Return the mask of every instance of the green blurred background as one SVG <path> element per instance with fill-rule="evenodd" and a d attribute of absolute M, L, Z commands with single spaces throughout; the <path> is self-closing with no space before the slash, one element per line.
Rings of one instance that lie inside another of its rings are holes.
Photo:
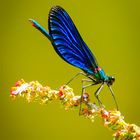
<path fill-rule="evenodd" d="M 140 83 L 139 81 L 140 77 L 139 70 L 140 72 L 140 0 L 129 1 L 131 0 L 85 0 L 81 1 L 69 0 L 41 0 L 37 1 L 31 0 L 0 0 L 0 72 L 0 140 L 47 140 L 49 139 L 54 140 L 58 139 L 65 140 L 71 139 L 75 140 L 79 139 L 83 140 L 98 139 L 112 139 L 111 132 L 104 127 L 100 119 L 96 119 L 94 123 L 92 123 L 87 119 L 78 116 L 78 110 L 67 111 L 66 112 L 58 102 L 49 104 L 45 106 L 34 103 L 29 104 L 22 99 L 19 99 L 13 102 L 9 97 L 9 91 L 16 81 L 22 78 L 26 81 L 38 80 L 41 84 L 51 86 L 51 88 L 56 89 L 61 85 L 65 84 L 71 77 L 82 70 L 73 67 L 65 62 L 54 52 L 53 48 L 47 38 L 46 38 L 31 26 L 27 19 L 32 18 L 36 20 L 47 29 L 48 25 L 48 12 L 53 5 L 61 5 L 71 16 L 84 40 L 88 45 L 95 55 L 101 67 L 105 70 L 107 74 L 112 75 L 117 79 L 113 87 L 118 101 L 119 107 L 124 116 L 126 121 L 130 123 L 134 123 L 140 126 L 140 95 L 139 91 Z M 114 103 L 109 91 L 106 86 L 101 93 L 101 99 L 108 108 L 115 108 Z M 69 86 L 73 87 L 76 94 L 81 94 L 81 79 L 84 77 L 80 77 Z M 89 93 L 93 93 L 97 87 L 93 87 L 88 90 Z"/>

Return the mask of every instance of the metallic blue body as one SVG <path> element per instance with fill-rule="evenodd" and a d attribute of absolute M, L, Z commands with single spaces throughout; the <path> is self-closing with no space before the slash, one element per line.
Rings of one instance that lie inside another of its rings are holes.
<path fill-rule="evenodd" d="M 85 88 L 90 87 L 88 86 L 95 85 L 101 83 L 100 87 L 99 87 L 95 93 L 94 93 L 100 105 L 102 105 L 102 104 L 98 96 L 105 83 L 106 83 L 110 90 L 114 99 L 117 109 L 118 111 L 118 106 L 115 98 L 114 93 L 110 86 L 114 83 L 115 79 L 115 78 L 111 76 L 107 76 L 104 71 L 104 70 L 99 67 L 96 59 L 86 44 L 83 40 L 73 22 L 68 14 L 64 9 L 59 6 L 55 6 L 50 10 L 48 22 L 49 28 L 49 33 L 40 25 L 34 20 L 30 19 L 29 21 L 31 22 L 33 26 L 45 35 L 51 42 L 55 50 L 60 57 L 64 60 L 70 64 L 83 70 L 86 74 L 82 74 L 84 75 L 91 79 L 93 82 L 92 84 L 85 86 L 82 87 L 82 95 L 83 93 Z M 70 80 L 67 84 L 75 78 L 78 74 Z M 81 104 L 80 106 L 80 111 L 81 109 Z"/>

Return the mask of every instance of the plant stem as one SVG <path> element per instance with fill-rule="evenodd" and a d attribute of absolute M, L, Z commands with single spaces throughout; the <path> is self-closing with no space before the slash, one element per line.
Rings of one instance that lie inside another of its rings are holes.
<path fill-rule="evenodd" d="M 80 115 L 85 117 L 89 119 L 93 122 L 95 117 L 100 117 L 103 121 L 104 126 L 105 126 L 110 130 L 112 130 L 114 140 L 140 140 L 140 129 L 137 125 L 133 124 L 126 123 L 123 116 L 122 116 L 120 111 L 115 110 L 111 110 L 107 111 L 104 107 L 100 107 L 94 103 L 90 101 L 90 97 L 88 93 L 84 93 L 82 96 L 78 96 L 74 94 L 73 89 L 66 85 L 61 86 L 58 90 L 52 90 L 50 87 L 46 86 L 42 86 L 38 81 L 34 81 L 27 83 L 22 79 L 18 81 L 17 81 L 14 87 L 11 88 L 10 96 L 14 99 L 18 97 L 18 96 L 23 97 L 29 102 L 37 101 L 42 104 L 47 104 L 47 103 L 55 100 L 59 100 L 62 104 L 64 106 L 65 110 L 68 110 L 72 108 L 79 108 L 79 106 L 81 106 Z"/>

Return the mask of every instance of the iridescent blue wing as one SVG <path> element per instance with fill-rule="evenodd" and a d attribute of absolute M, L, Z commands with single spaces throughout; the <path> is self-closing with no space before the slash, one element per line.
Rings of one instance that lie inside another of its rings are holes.
<path fill-rule="evenodd" d="M 94 56 L 81 37 L 73 22 L 70 17 L 64 9 L 58 6 L 54 6 L 50 11 L 49 16 L 49 33 L 53 41 L 52 43 L 56 52 L 57 52 L 59 56 L 67 62 L 81 69 L 85 72 L 92 75 L 94 74 L 94 70 L 98 65 L 96 60 Z"/>

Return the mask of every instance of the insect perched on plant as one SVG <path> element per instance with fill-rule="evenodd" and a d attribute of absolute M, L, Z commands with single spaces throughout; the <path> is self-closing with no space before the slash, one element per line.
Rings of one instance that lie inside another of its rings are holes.
<path fill-rule="evenodd" d="M 64 60 L 70 64 L 79 68 L 85 72 L 81 72 L 79 73 L 74 76 L 67 84 L 71 82 L 76 77 L 81 74 L 90 79 L 88 80 L 82 80 L 82 83 L 87 82 L 92 82 L 91 84 L 85 85 L 83 83 L 81 98 L 86 88 L 93 85 L 101 84 L 94 94 L 98 101 L 101 107 L 102 103 L 99 98 L 98 96 L 101 90 L 105 84 L 106 83 L 110 90 L 114 99 L 116 106 L 116 107 L 118 111 L 118 107 L 111 85 L 114 83 L 115 79 L 114 77 L 106 75 L 103 69 L 100 68 L 95 57 L 90 50 L 83 40 L 74 24 L 72 20 L 68 14 L 64 9 L 59 6 L 54 6 L 50 11 L 48 20 L 49 32 L 48 32 L 40 25 L 34 20 L 33 19 L 29 19 L 33 26 L 45 35 L 51 42 L 57 54 Z M 80 109 L 81 111 L 81 106 Z"/>

